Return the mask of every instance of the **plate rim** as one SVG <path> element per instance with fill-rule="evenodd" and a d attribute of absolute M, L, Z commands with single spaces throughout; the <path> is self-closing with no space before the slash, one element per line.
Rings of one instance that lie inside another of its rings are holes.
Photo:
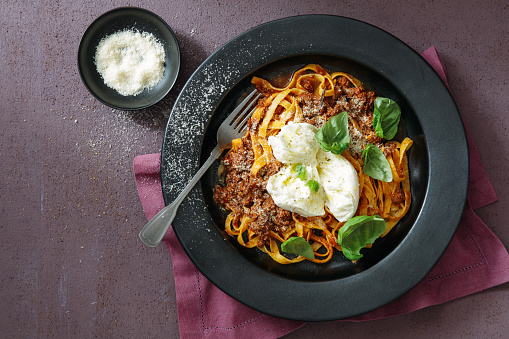
<path fill-rule="evenodd" d="M 282 318 L 305 321 L 321 321 L 342 319 L 366 313 L 391 302 L 415 286 L 432 268 L 444 252 L 455 233 L 465 206 L 468 187 L 469 157 L 465 129 L 461 122 L 459 142 L 463 147 L 460 157 L 465 166 L 460 169 L 460 183 L 456 185 L 460 192 L 453 207 L 445 210 L 453 213 L 454 217 L 449 217 L 451 224 L 447 230 L 441 234 L 446 237 L 441 240 L 439 248 L 432 251 L 434 255 L 432 260 L 426 260 L 426 269 L 418 272 L 410 271 L 411 275 L 404 283 L 404 287 L 397 292 L 383 298 L 378 302 L 366 306 L 364 297 L 363 306 L 351 311 L 344 312 L 336 310 L 329 315 L 305 315 L 294 302 L 286 301 L 285 305 L 296 306 L 291 312 L 283 311 L 271 302 L 264 304 L 256 301 L 252 295 L 246 297 L 243 290 L 222 283 L 216 274 L 211 273 L 196 256 L 196 250 L 188 244 L 180 232 L 179 227 L 175 228 L 175 224 L 182 223 L 182 212 L 178 213 L 174 223 L 175 234 L 189 257 L 202 273 L 215 285 L 229 295 L 247 305 L 263 313 Z M 165 175 L 169 172 L 165 166 L 166 160 L 170 147 L 167 142 L 167 136 L 171 131 L 171 124 L 179 103 L 188 95 L 187 91 L 193 79 L 203 71 L 204 67 L 227 49 L 231 45 L 238 44 L 240 39 L 263 33 L 263 31 L 291 21 L 308 20 L 332 20 L 347 21 L 366 28 L 370 31 L 375 30 L 402 46 L 406 53 L 412 54 L 414 59 L 419 61 L 420 67 L 427 69 L 426 77 L 431 77 L 434 85 L 440 87 L 440 92 L 446 96 L 453 111 L 452 115 L 456 124 L 462 121 L 458 109 L 449 91 L 437 74 L 421 55 L 395 36 L 373 25 L 359 20 L 340 16 L 315 14 L 293 16 L 272 21 L 256 26 L 239 35 L 226 43 L 208 57 L 189 78 L 175 102 L 167 124 L 161 155 L 161 179 L 164 199 L 166 205 L 172 196 L 168 194 Z M 380 264 L 369 269 L 369 274 L 363 272 L 347 278 L 342 278 L 343 285 L 353 285 L 359 283 L 359 279 L 367 279 L 366 276 L 380 276 Z M 325 287 L 330 289 L 334 282 L 312 282 L 292 281 L 291 285 L 298 288 L 307 289 L 311 287 Z M 437 180 L 430 181 L 428 177 L 428 186 L 422 210 L 415 223 L 419 223 L 423 213 L 428 212 L 426 202 L 430 200 L 429 193 L 438 189 L 429 186 Z M 289 283 L 287 278 L 269 276 L 259 272 L 266 280 L 267 285 L 273 287 L 279 283 Z M 194 205 L 202 194 L 200 187 L 195 187 L 191 193 Z M 429 177 L 434 173 L 438 165 L 431 157 L 428 149 L 428 153 L 430 170 Z M 423 237 L 422 230 L 416 230 L 412 228 L 406 238 Z M 223 89 L 216 99 L 216 106 L 227 94 L 232 87 Z M 198 169 L 199 153 L 197 157 L 193 158 L 194 165 L 190 167 L 190 176 Z M 408 247 L 414 244 L 405 238 L 400 246 Z M 396 254 L 392 253 L 382 261 L 389 261 L 394 259 Z M 426 221 L 440 222 L 436 216 L 428 217 Z M 208 113 L 207 122 L 216 108 Z M 436 149 L 436 141 L 432 140 L 432 146 Z M 411 259 L 415 259 L 415 252 L 411 253 Z M 266 295 L 274 297 L 270 290 Z M 265 63 L 275 60 L 265 60 Z"/>

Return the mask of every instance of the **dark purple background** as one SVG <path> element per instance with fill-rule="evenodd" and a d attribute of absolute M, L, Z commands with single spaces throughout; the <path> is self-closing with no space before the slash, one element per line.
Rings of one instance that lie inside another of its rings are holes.
<path fill-rule="evenodd" d="M 447 5 L 440 2 L 377 1 L 371 4 L 361 1 L 212 1 L 104 1 L 62 1 L 42 0 L 23 4 L 16 1 L 2 1 L 0 15 L 0 156 L 2 161 L 0 183 L 0 229 L 1 233 L 0 278 L 0 329 L 2 337 L 44 338 L 91 337 L 178 337 L 178 322 L 170 255 L 164 245 L 150 250 L 138 241 L 138 232 L 146 221 L 137 193 L 132 172 L 132 161 L 136 155 L 159 152 L 169 112 L 183 84 L 202 61 L 224 43 L 253 26 L 286 16 L 317 13 L 342 15 L 368 22 L 393 34 L 419 52 L 434 44 L 446 64 L 451 91 L 478 147 L 486 169 L 499 196 L 499 201 L 476 212 L 509 248 L 509 200 L 507 171 L 509 163 L 509 101 L 508 88 L 509 62 L 509 6 L 506 1 L 449 1 Z M 76 65 L 77 48 L 82 34 L 92 21 L 107 10 L 127 5 L 143 7 L 161 16 L 175 31 L 181 47 L 182 67 L 176 86 L 163 101 L 147 110 L 131 112 L 113 110 L 96 101 L 81 82 Z M 310 323 L 286 337 L 291 338 L 315 338 L 347 336 L 351 338 L 435 337 L 454 338 L 505 337 L 509 331 L 509 285 L 505 284 L 464 298 L 394 318 L 363 323 Z"/>

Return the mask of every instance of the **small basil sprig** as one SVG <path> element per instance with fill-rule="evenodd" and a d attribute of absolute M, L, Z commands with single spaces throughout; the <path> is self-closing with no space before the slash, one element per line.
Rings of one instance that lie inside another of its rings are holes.
<path fill-rule="evenodd" d="M 368 143 L 362 153 L 364 160 L 364 173 L 375 179 L 387 182 L 391 182 L 393 178 L 391 167 L 383 153 L 377 146 Z"/>
<path fill-rule="evenodd" d="M 374 102 L 373 125 L 375 131 L 378 136 L 385 139 L 390 140 L 394 137 L 397 132 L 401 114 L 401 110 L 397 103 L 391 99 L 382 97 L 377 97 Z"/>
<path fill-rule="evenodd" d="M 307 173 L 306 168 L 304 165 L 300 164 L 296 164 L 292 165 L 292 170 L 300 180 L 305 181 L 306 181 Z M 311 189 L 314 193 L 317 193 L 319 189 L 319 184 L 317 181 L 313 180 L 308 180 L 305 185 Z"/>
<path fill-rule="evenodd" d="M 306 169 L 304 165 L 300 164 L 294 164 L 292 167 L 293 172 L 295 172 L 297 177 L 303 181 L 306 179 Z"/>
<path fill-rule="evenodd" d="M 307 180 L 306 186 L 310 188 L 314 193 L 317 193 L 319 189 L 319 183 L 317 181 L 313 180 L 309 180 L 308 182 Z"/>
<path fill-rule="evenodd" d="M 311 259 L 315 258 L 314 252 L 311 245 L 302 237 L 291 237 L 281 244 L 281 251 L 287 253 L 299 255 Z"/>
<path fill-rule="evenodd" d="M 351 260 L 358 260 L 364 256 L 360 254 L 360 250 L 369 244 L 371 244 L 386 230 L 386 223 L 384 219 L 376 214 L 372 216 L 359 216 L 349 219 L 338 231 L 338 243 L 341 247 L 345 257 Z"/>
<path fill-rule="evenodd" d="M 315 134 L 315 138 L 319 143 L 321 147 L 324 151 L 329 152 L 329 151 L 334 154 L 341 154 L 347 147 L 350 141 L 348 126 L 348 116 L 347 112 L 343 112 L 329 119 Z"/>

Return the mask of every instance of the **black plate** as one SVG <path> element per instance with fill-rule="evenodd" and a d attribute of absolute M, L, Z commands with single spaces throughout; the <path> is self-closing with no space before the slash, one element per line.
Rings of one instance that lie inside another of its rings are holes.
<path fill-rule="evenodd" d="M 224 234 L 224 212 L 213 202 L 212 189 L 216 182 L 217 161 L 182 204 L 172 225 L 188 256 L 207 278 L 230 296 L 259 311 L 282 318 L 309 321 L 335 320 L 359 315 L 380 307 L 396 299 L 417 284 L 431 269 L 447 247 L 457 227 L 465 204 L 468 182 L 468 151 L 464 128 L 456 106 L 447 89 L 429 64 L 404 43 L 386 32 L 368 24 L 345 17 L 312 15 L 286 18 L 258 26 L 228 42 L 206 60 L 190 78 L 176 101 L 168 123 L 163 144 L 161 171 L 164 198 L 167 204 L 174 199 L 206 159 L 216 142 L 215 136 L 218 126 L 245 93 L 251 90 L 250 80 L 253 75 L 276 79 L 283 78 L 296 69 L 308 63 L 319 63 L 330 71 L 343 70 L 359 78 L 368 88 L 397 101 L 403 109 L 403 122 L 396 138 L 410 137 L 414 143 L 408 154 L 413 200 L 409 213 L 386 237 L 377 241 L 371 250 L 363 250 L 365 257 L 354 265 L 338 252 L 329 263 L 320 265 L 307 262 L 291 265 L 276 264 L 266 255 L 255 249 L 246 249 Z"/>
<path fill-rule="evenodd" d="M 167 95 L 173 86 L 178 76 L 180 65 L 180 51 L 176 36 L 166 22 L 153 13 L 144 9 L 133 7 L 122 7 L 107 12 L 95 20 L 87 29 L 82 37 L 78 51 L 78 66 L 82 80 L 87 88 L 99 101 L 113 108 L 125 110 L 135 110 L 148 107 L 158 102 Z M 165 51 L 165 68 L 162 80 L 150 90 L 146 89 L 141 93 L 135 96 L 124 96 L 106 85 L 97 70 L 94 61 L 96 48 L 102 38 L 125 29 L 132 29 L 150 33 L 162 43 Z"/>

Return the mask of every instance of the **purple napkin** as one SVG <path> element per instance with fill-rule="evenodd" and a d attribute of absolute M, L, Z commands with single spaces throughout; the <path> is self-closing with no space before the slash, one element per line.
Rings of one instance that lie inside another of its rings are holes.
<path fill-rule="evenodd" d="M 429 306 L 438 304 L 492 287 L 509 281 L 509 256 L 503 244 L 476 215 L 473 210 L 491 203 L 497 200 L 495 192 L 483 168 L 479 154 L 471 136 L 467 129 L 470 157 L 470 174 L 467 204 L 458 229 L 450 244 L 441 259 L 423 280 L 411 290 L 390 304 L 369 313 L 342 321 L 362 321 L 378 319 L 404 314 Z M 180 332 L 182 338 L 195 338 L 199 337 L 214 338 L 276 338 L 292 332 L 306 323 L 275 318 L 251 309 L 225 294 L 208 281 L 195 267 L 185 253 L 171 227 L 163 239 L 171 254 L 174 272 Z M 160 175 L 160 154 L 138 155 L 134 160 L 134 172 L 139 195 L 147 218 L 151 219 L 164 205 L 161 188 Z M 437 72 L 447 86 L 444 66 L 435 48 L 431 47 L 421 54 Z"/>

